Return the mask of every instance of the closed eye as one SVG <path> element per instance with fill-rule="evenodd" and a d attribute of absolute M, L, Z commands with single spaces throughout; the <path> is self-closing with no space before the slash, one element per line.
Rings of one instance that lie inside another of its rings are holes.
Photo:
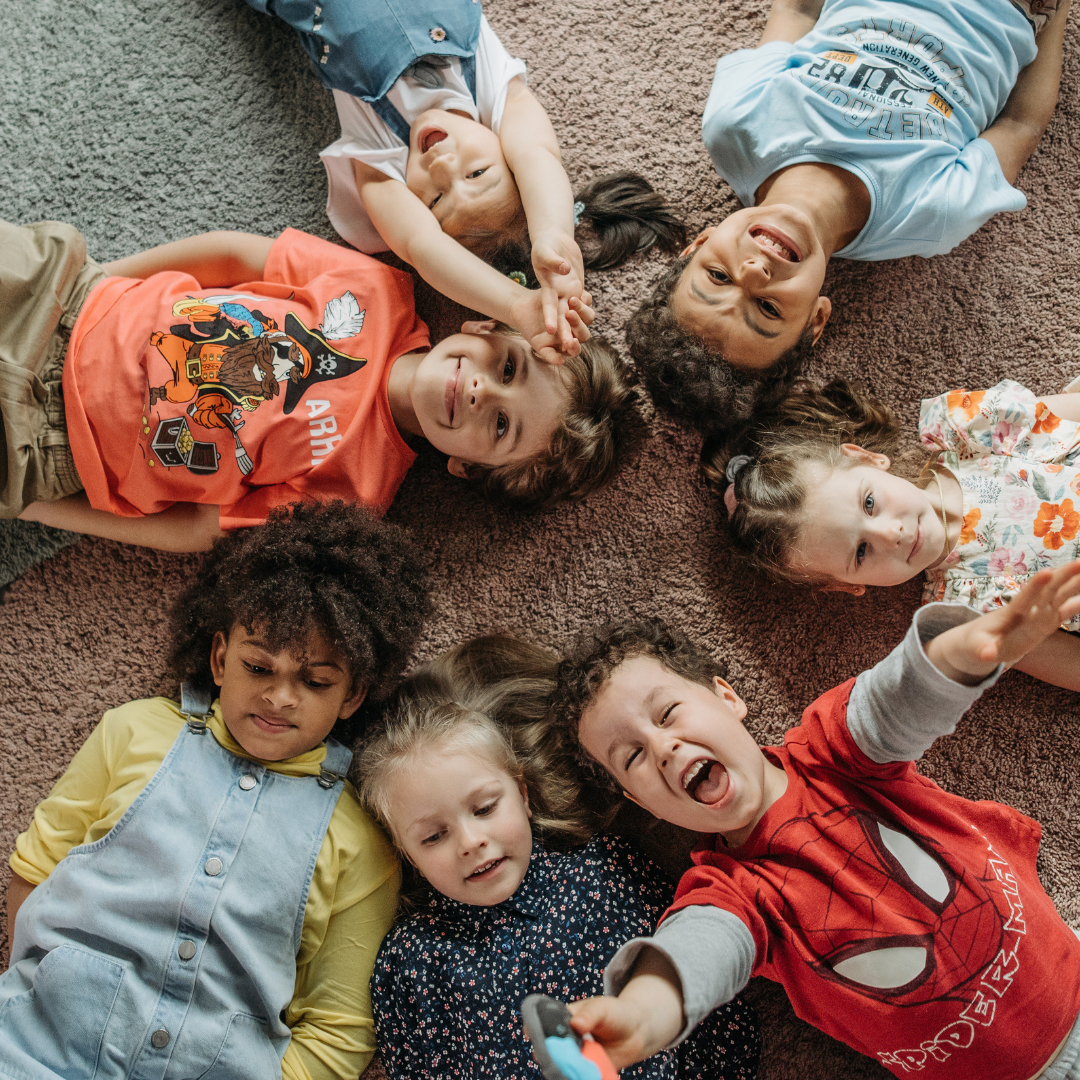
<path fill-rule="evenodd" d="M 435 197 L 428 205 L 429 210 L 433 210 L 436 205 L 442 198 L 442 194 L 441 193 Z"/>
<path fill-rule="evenodd" d="M 624 765 L 624 769 L 627 771 L 641 752 L 641 747 L 638 747 L 631 752 Z"/>
<path fill-rule="evenodd" d="M 667 707 L 661 716 L 659 722 L 659 726 L 662 727 L 667 723 L 677 703 L 673 703 Z"/>

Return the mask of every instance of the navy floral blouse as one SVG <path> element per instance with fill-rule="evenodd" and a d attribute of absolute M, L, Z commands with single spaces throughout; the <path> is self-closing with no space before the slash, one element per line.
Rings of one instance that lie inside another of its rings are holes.
<path fill-rule="evenodd" d="M 397 923 L 380 948 L 371 984 L 378 1042 L 386 1072 L 392 1080 L 542 1077 L 522 1033 L 520 1003 L 530 993 L 544 993 L 566 1001 L 603 993 L 602 971 L 620 946 L 633 937 L 651 934 L 675 892 L 660 871 L 625 839 L 599 835 L 580 851 L 568 854 L 545 851 L 535 842 L 527 876 L 511 898 L 493 907 L 472 907 L 433 892 L 426 906 Z M 756 1073 L 759 1041 L 752 1009 L 739 998 L 712 1013 L 684 1043 L 623 1071 L 621 1076 L 654 1080 L 750 1080 Z"/>

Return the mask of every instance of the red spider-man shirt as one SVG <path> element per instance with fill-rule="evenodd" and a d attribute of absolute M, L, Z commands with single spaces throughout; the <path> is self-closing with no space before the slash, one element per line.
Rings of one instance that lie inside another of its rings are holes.
<path fill-rule="evenodd" d="M 967 800 L 942 790 L 907 762 L 877 764 L 854 743 L 844 719 L 853 680 L 819 697 L 780 746 L 763 751 L 787 773 L 788 787 L 733 856 L 717 836 L 694 851 L 695 867 L 684 875 L 669 913 L 694 905 L 713 905 L 739 916 L 753 936 L 757 955 L 753 972 L 783 984 L 798 1016 L 881 1063 L 896 1075 L 959 1080 L 1027 1080 L 1045 1065 L 1080 1013 L 1080 942 L 1060 917 L 1036 876 L 1035 861 L 1041 831 L 1038 823 L 997 802 Z"/>

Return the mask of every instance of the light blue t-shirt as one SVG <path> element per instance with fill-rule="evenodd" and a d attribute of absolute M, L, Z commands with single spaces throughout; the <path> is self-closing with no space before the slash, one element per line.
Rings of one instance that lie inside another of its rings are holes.
<path fill-rule="evenodd" d="M 827 0 L 813 30 L 796 43 L 774 42 L 720 58 L 703 118 L 703 137 L 715 167 L 746 206 L 754 205 L 757 187 L 781 167 L 815 160 L 848 169 L 864 181 L 873 200 L 869 220 L 856 239 L 836 254 L 841 257 L 871 260 L 946 253 L 998 212 L 1024 209 L 1026 197 L 1006 182 L 991 144 L 978 137 L 1002 110 L 1020 70 L 1036 57 L 1033 28 L 1010 0 L 986 0 L 967 4 L 953 0 L 904 0 L 903 4 L 866 0 Z"/>

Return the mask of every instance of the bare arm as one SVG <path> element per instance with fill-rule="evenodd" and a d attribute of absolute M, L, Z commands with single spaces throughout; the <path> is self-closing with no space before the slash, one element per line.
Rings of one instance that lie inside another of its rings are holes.
<path fill-rule="evenodd" d="M 394 253 L 414 267 L 430 285 L 459 304 L 516 327 L 544 360 L 562 363 L 562 356 L 554 349 L 555 337 L 546 331 L 538 291 L 524 288 L 483 261 L 443 231 L 434 215 L 402 182 L 354 159 L 352 165 L 360 196 L 373 224 Z M 577 333 L 577 340 L 588 340 L 589 332 L 583 325 Z"/>
<path fill-rule="evenodd" d="M 1069 393 L 1042 397 L 1038 398 L 1056 417 L 1080 424 L 1080 393 Z"/>
<path fill-rule="evenodd" d="M 175 552 L 190 552 L 208 550 L 215 539 L 223 534 L 219 525 L 219 507 L 215 505 L 187 503 L 178 503 L 161 512 L 143 517 L 123 517 L 91 507 L 85 492 L 80 492 L 57 501 L 32 503 L 20 515 L 20 519 L 34 521 L 54 527 L 101 537 L 121 542 Z"/>
<path fill-rule="evenodd" d="M 1048 653 L 1038 650 L 1048 648 L 1052 659 L 1056 646 L 1047 646 L 1047 639 L 1059 633 L 1060 624 L 1080 612 L 1080 558 L 1056 569 L 1039 571 L 1008 604 L 938 635 L 926 646 L 926 655 L 940 672 L 957 683 L 974 686 L 990 675 L 999 664 L 1014 664 L 1033 653 L 1032 663 L 1043 665 Z"/>
<path fill-rule="evenodd" d="M 1057 10 L 1038 38 L 1038 52 L 1035 60 L 1021 71 L 1003 110 L 994 122 L 981 136 L 993 146 L 1006 180 L 1011 184 L 1015 183 L 1021 169 L 1038 145 L 1049 123 L 1058 99 L 1065 32 L 1070 0 L 1062 0 Z"/>
<path fill-rule="evenodd" d="M 774 41 L 795 42 L 807 34 L 815 26 L 823 5 L 823 0 L 773 0 L 763 33 L 759 41 L 759 46 Z"/>
<path fill-rule="evenodd" d="M 142 279 L 162 271 L 178 271 L 190 274 L 205 287 L 229 286 L 262 279 L 272 239 L 248 233 L 220 231 L 202 234 L 166 244 L 105 264 L 103 268 L 109 275 Z"/>
<path fill-rule="evenodd" d="M 1015 664 L 1015 668 L 1049 684 L 1080 692 L 1080 637 L 1059 630 L 1029 652 Z"/>
<path fill-rule="evenodd" d="M 12 943 L 16 916 L 22 904 L 33 890 L 35 886 L 17 874 L 13 872 L 7 889 L 7 923 L 6 927 L 9 949 Z"/>

